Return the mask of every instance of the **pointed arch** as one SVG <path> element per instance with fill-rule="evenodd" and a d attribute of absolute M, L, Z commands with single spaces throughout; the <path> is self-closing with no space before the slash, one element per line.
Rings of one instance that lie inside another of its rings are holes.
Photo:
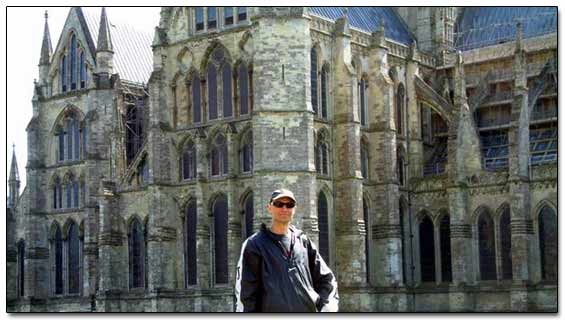
<path fill-rule="evenodd" d="M 370 176 L 370 145 L 367 138 L 363 135 L 361 139 L 360 151 L 361 165 L 361 174 L 364 180 L 369 180 Z"/>
<path fill-rule="evenodd" d="M 329 217 L 329 208 L 328 197 L 324 190 L 320 190 L 318 194 L 317 205 L 318 222 L 319 236 L 319 250 L 320 254 L 324 260 L 329 266 L 330 262 L 330 240 Z"/>
<path fill-rule="evenodd" d="M 253 147 L 254 143 L 253 138 L 253 132 L 250 126 L 244 130 L 240 136 L 240 144 L 239 152 L 240 168 L 242 173 L 251 173 L 253 170 L 253 160 L 254 162 L 253 153 Z"/>
<path fill-rule="evenodd" d="M 371 234 L 371 229 L 370 225 L 371 223 L 370 218 L 371 206 L 371 202 L 368 200 L 369 198 L 368 194 L 364 191 L 362 200 L 363 218 L 365 225 L 365 256 L 366 266 L 365 264 L 366 270 L 366 282 L 370 284 L 371 266 L 371 248 L 370 244 Z"/>
<path fill-rule="evenodd" d="M 128 218 L 127 228 L 128 244 L 129 277 L 129 288 L 141 288 L 145 287 L 145 269 L 144 271 L 145 263 L 145 259 L 144 255 L 145 251 L 145 241 L 142 220 L 137 215 L 133 215 Z"/>
<path fill-rule="evenodd" d="M 247 188 L 242 194 L 242 196 L 240 200 L 240 204 L 242 216 L 242 239 L 246 239 L 251 236 L 254 232 L 254 196 L 252 188 Z"/>
<path fill-rule="evenodd" d="M 422 282 L 433 282 L 436 280 L 435 269 L 435 250 L 434 227 L 433 221 L 430 214 L 426 211 L 421 211 L 418 216 L 419 241 L 420 251 L 419 249 L 420 257 L 420 274 Z"/>
<path fill-rule="evenodd" d="M 187 76 L 190 95 L 190 108 L 192 111 L 191 117 L 192 119 L 192 123 L 200 123 L 202 120 L 202 83 L 201 79 L 205 79 L 193 66 L 189 71 Z"/>
<path fill-rule="evenodd" d="M 197 165 L 198 161 L 196 144 L 192 137 L 188 136 L 182 142 L 180 151 L 181 157 L 180 156 L 181 180 L 184 181 L 188 181 L 193 180 L 197 178 Z"/>
<path fill-rule="evenodd" d="M 226 194 L 222 193 L 217 193 L 210 203 L 211 211 L 213 219 L 213 229 L 214 267 L 215 272 L 214 274 L 215 284 L 223 284 L 228 283 L 228 240 L 227 236 L 228 230 L 228 198 Z"/>
<path fill-rule="evenodd" d="M 65 225 L 65 232 L 67 265 L 67 273 L 66 277 L 68 282 L 67 287 L 68 294 L 79 294 L 80 290 L 80 248 L 79 227 L 76 222 L 72 219 L 68 219 Z"/>
<path fill-rule="evenodd" d="M 330 77 L 330 72 L 331 68 L 329 62 L 324 62 L 320 71 L 320 115 L 322 119 L 327 120 L 328 118 L 329 103 L 329 99 Z"/>
<path fill-rule="evenodd" d="M 480 280 L 496 280 L 496 255 L 495 242 L 494 223 L 490 211 L 482 210 L 479 214 L 477 218 L 478 242 L 479 254 Z"/>
<path fill-rule="evenodd" d="M 25 251 L 26 249 L 25 242 L 22 238 L 17 243 L 17 269 L 16 273 L 17 289 L 17 296 L 22 298 L 25 294 Z"/>
<path fill-rule="evenodd" d="M 310 75 L 311 97 L 311 101 L 312 109 L 315 115 L 319 114 L 318 113 L 319 103 L 319 75 L 320 55 L 321 51 L 319 43 L 314 43 L 311 48 L 310 53 Z"/>
<path fill-rule="evenodd" d="M 558 276 L 558 225 L 557 216 L 555 208 L 545 203 L 538 211 L 538 234 L 540 254 L 541 275 L 541 279 L 547 281 L 556 281 Z"/>
<path fill-rule="evenodd" d="M 450 225 L 450 217 L 449 212 L 445 209 L 441 209 L 437 219 L 437 225 L 439 225 L 439 231 L 441 268 L 441 282 L 452 282 L 452 263 L 451 248 Z"/>
<path fill-rule="evenodd" d="M 210 164 L 209 168 L 211 177 L 227 176 L 229 169 L 228 146 L 227 138 L 225 134 L 219 131 L 216 131 L 215 135 L 211 135 L 210 148 Z"/>
<path fill-rule="evenodd" d="M 362 73 L 357 86 L 358 94 L 358 101 L 359 117 L 361 126 L 368 126 L 368 88 L 369 84 L 368 80 L 368 76 L 366 73 Z"/>
<path fill-rule="evenodd" d="M 54 295 L 59 295 L 63 294 L 63 287 L 64 289 L 63 280 L 63 234 L 59 225 L 57 221 L 53 221 L 50 234 L 51 236 L 50 246 L 51 268 L 51 272 L 53 281 L 52 285 Z"/>
<path fill-rule="evenodd" d="M 404 121 L 405 113 L 405 102 L 406 92 L 404 84 L 401 81 L 396 88 L 395 101 L 395 109 L 396 131 L 398 135 L 404 135 L 404 127 L 405 119 Z"/>
<path fill-rule="evenodd" d="M 183 207 L 184 213 L 184 239 L 185 243 L 184 247 L 185 255 L 185 287 L 187 288 L 197 284 L 197 213 L 197 201 L 195 197 L 190 197 Z"/>

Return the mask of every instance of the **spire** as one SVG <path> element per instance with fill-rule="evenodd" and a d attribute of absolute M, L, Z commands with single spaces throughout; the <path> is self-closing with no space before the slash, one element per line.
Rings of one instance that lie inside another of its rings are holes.
<path fill-rule="evenodd" d="M 13 144 L 13 153 L 11 166 L 10 173 L 9 181 L 15 181 L 19 182 L 19 174 L 18 169 L 16 156 L 15 151 L 15 144 Z"/>
<path fill-rule="evenodd" d="M 523 31 L 522 22 L 518 22 L 516 25 L 516 45 L 515 52 L 520 52 L 524 50 L 523 47 Z"/>
<path fill-rule="evenodd" d="M 9 181 L 8 179 L 9 188 L 8 199 L 7 207 L 11 208 L 15 208 L 17 205 L 19 194 L 20 183 L 16 157 L 15 150 L 15 144 L 13 144 L 13 153 Z"/>
<path fill-rule="evenodd" d="M 103 7 L 101 13 L 100 21 L 99 30 L 98 36 L 97 51 L 106 51 L 113 52 L 113 48 L 111 38 L 109 24 L 106 13 L 105 7 Z"/>
<path fill-rule="evenodd" d="M 50 63 L 50 59 L 52 54 L 52 47 L 49 29 L 48 24 L 48 13 L 49 12 L 45 11 L 45 21 L 43 38 L 40 58 L 39 65 L 47 65 Z"/>

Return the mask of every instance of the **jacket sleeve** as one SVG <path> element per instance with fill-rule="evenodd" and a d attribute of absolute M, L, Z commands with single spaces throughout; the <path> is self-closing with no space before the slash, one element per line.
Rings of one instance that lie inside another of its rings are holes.
<path fill-rule="evenodd" d="M 315 244 L 308 239 L 307 242 L 309 265 L 314 288 L 320 297 L 320 300 L 317 305 L 318 309 L 322 312 L 337 312 L 338 310 L 339 297 L 337 289 L 337 282 L 334 275 L 321 256 Z"/>
<path fill-rule="evenodd" d="M 258 252 L 254 247 L 252 242 L 248 239 L 243 243 L 239 260 L 236 271 L 235 295 L 236 301 L 236 312 L 261 312 L 261 291 L 262 287 L 261 278 L 261 263 L 262 259 Z"/>

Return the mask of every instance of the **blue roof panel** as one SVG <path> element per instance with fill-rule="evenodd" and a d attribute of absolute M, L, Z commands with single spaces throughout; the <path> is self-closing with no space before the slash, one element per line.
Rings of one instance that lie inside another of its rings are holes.
<path fill-rule="evenodd" d="M 413 38 L 408 29 L 390 7 L 347 7 L 348 11 L 347 16 L 351 27 L 354 27 L 370 33 L 378 30 L 381 21 L 384 21 L 385 29 L 385 37 L 392 40 L 408 45 L 412 43 Z M 313 15 L 318 16 L 334 21 L 343 16 L 345 11 L 346 7 L 309 7 L 308 12 Z"/>
<path fill-rule="evenodd" d="M 456 48 L 463 51 L 469 50 L 515 40 L 516 36 L 516 26 L 517 22 L 522 21 L 524 32 L 524 38 L 529 38 L 555 32 L 557 32 L 557 7 L 471 7 L 465 8 L 457 24 L 456 37 Z"/>

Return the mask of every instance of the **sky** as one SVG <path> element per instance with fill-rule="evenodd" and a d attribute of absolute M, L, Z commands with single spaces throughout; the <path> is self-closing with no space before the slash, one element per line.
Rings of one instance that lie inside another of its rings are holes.
<path fill-rule="evenodd" d="M 45 20 L 44 16 L 46 9 L 48 13 L 48 20 L 53 50 L 55 50 L 62 29 L 70 8 L 66 7 L 7 7 L 6 12 L 7 16 L 6 20 L 7 70 L 7 80 L 6 87 L 7 91 L 6 126 L 7 178 L 11 166 L 13 143 L 15 147 L 21 183 L 20 192 L 24 190 L 26 178 L 25 169 L 27 159 L 27 135 L 25 129 L 32 116 L 33 81 L 38 77 L 38 67 Z M 142 8 L 130 7 L 106 7 L 108 17 L 111 23 L 116 24 L 125 23 L 141 31 L 146 31 L 152 34 L 159 21 L 160 7 L 146 7 Z M 134 15 L 135 19 L 130 18 Z"/>

